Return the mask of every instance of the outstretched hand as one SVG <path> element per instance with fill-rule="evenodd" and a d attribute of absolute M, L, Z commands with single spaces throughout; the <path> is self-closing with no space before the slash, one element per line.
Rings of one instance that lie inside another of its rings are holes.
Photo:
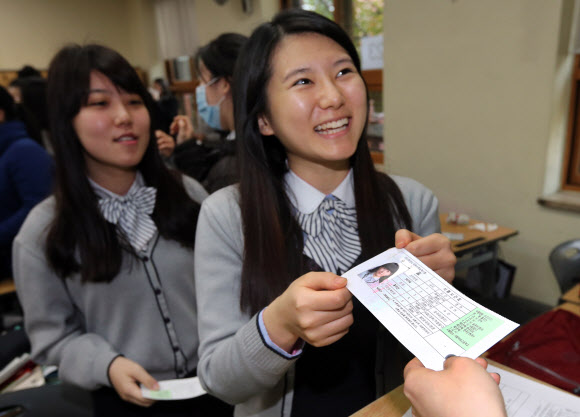
<path fill-rule="evenodd" d="M 263 319 L 270 338 L 276 345 L 289 353 L 299 338 L 312 345 L 317 347 L 329 345 L 338 340 L 346 334 L 353 322 L 351 293 L 346 287 L 347 279 L 328 272 L 311 272 L 295 280 L 282 295 L 277 298 L 264 310 Z"/>
<path fill-rule="evenodd" d="M 404 371 L 405 382 L 404 387 L 405 396 L 409 399 L 413 407 L 413 417 L 506 417 L 504 401 L 498 386 L 499 382 L 499 374 L 486 372 L 487 362 L 482 358 L 473 359 L 462 357 L 451 357 L 444 362 L 444 371 L 435 371 L 425 368 L 416 357 L 408 363 Z"/>
<path fill-rule="evenodd" d="M 122 356 L 117 356 L 111 363 L 109 367 L 109 378 L 114 388 L 122 399 L 128 402 L 144 407 L 149 407 L 156 401 L 142 397 L 141 390 L 139 384 L 143 384 L 147 388 L 153 390 L 158 390 L 159 386 L 156 380 L 139 364 Z"/>
<path fill-rule="evenodd" d="M 188 140 L 195 139 L 201 140 L 204 135 L 196 134 L 192 123 L 188 116 L 183 115 L 179 115 L 174 117 L 174 119 L 171 124 L 169 130 L 171 134 L 176 136 L 176 141 L 178 145 Z"/>
<path fill-rule="evenodd" d="M 455 276 L 455 270 L 456 258 L 451 248 L 451 243 L 449 239 L 441 234 L 435 233 L 425 237 L 422 237 L 405 229 L 401 229 L 396 232 L 395 239 L 395 244 L 398 249 L 404 248 L 420 260 L 431 269 L 448 282 L 451 283 Z"/>

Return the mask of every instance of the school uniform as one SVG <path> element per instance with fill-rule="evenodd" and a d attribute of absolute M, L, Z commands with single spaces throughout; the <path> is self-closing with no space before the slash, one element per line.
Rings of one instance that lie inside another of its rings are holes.
<path fill-rule="evenodd" d="M 25 327 L 31 341 L 33 359 L 36 363 L 58 365 L 60 379 L 89 390 L 96 390 L 95 405 L 99 407 L 108 404 L 114 409 L 116 403 L 129 411 L 139 412 L 145 409 L 123 402 L 111 388 L 108 372 L 111 363 L 119 354 L 138 363 L 157 380 L 184 378 L 195 374 L 198 358 L 197 312 L 195 294 L 193 250 L 182 246 L 179 242 L 161 237 L 156 229 L 135 257 L 126 252 L 123 257 L 121 269 L 111 282 L 83 282 L 78 273 L 64 279 L 58 277 L 49 265 L 45 252 L 47 230 L 56 214 L 55 199 L 51 196 L 32 210 L 16 238 L 13 249 L 14 276 L 18 295 L 24 311 Z M 198 182 L 183 176 L 186 191 L 194 201 L 201 202 L 208 194 Z M 93 185 L 99 198 L 112 193 Z M 197 415 L 193 409 L 187 412 L 191 415 Z M 139 175 L 136 182 L 143 181 Z"/>
<path fill-rule="evenodd" d="M 236 405 L 235 416 L 271 416 L 348 415 L 402 383 L 402 366 L 406 360 L 399 344 L 364 307 L 354 300 L 354 324 L 347 335 L 337 342 L 324 348 L 316 348 L 306 345 L 289 354 L 274 345 L 269 338 L 259 313 L 251 317 L 240 310 L 240 291 L 244 246 L 238 187 L 231 186 L 214 193 L 204 201 L 200 214 L 196 239 L 208 243 L 195 247 L 196 291 L 199 312 L 200 356 L 198 375 L 208 391 L 217 397 Z M 437 199 L 429 190 L 414 180 L 392 176 L 402 193 L 413 222 L 412 229 L 417 234 L 424 236 L 440 231 Z M 285 177 L 286 190 L 297 216 L 314 212 L 327 197 L 289 171 Z M 355 209 L 352 171 L 332 194 L 350 210 Z M 361 261 L 360 256 L 354 259 L 345 252 L 345 258 L 337 260 L 341 274 Z M 312 250 L 304 262 L 308 270 L 317 271 L 324 269 Z"/>

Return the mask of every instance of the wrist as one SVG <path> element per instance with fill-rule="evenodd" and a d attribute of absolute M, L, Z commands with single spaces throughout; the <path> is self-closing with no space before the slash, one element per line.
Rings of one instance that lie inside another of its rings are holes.
<path fill-rule="evenodd" d="M 262 318 L 269 337 L 274 344 L 288 353 L 292 352 L 299 338 L 297 334 L 296 336 L 283 321 L 284 316 L 282 312 L 278 311 L 276 303 L 278 299 L 275 299 L 269 306 L 264 309 Z"/>

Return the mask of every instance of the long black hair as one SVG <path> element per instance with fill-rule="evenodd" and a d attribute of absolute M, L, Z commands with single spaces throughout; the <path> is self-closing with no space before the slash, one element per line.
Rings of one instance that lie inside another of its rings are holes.
<path fill-rule="evenodd" d="M 345 49 L 360 74 L 360 61 L 355 47 L 346 32 L 334 22 L 316 13 L 297 9 L 280 12 L 271 22 L 260 25 L 253 33 L 244 47 L 236 64 L 234 83 L 234 109 L 236 117 L 236 136 L 238 140 L 241 175 L 240 186 L 240 202 L 245 242 L 240 305 L 242 310 L 252 313 L 258 311 L 283 292 L 294 279 L 306 272 L 302 254 L 304 244 L 301 229 L 292 214 L 292 209 L 284 187 L 283 178 L 288 169 L 286 163 L 286 150 L 275 136 L 262 137 L 258 124 L 258 117 L 268 114 L 267 87 L 272 71 L 272 56 L 282 39 L 291 34 L 316 33 L 331 39 Z M 394 245 L 394 235 L 398 227 L 411 227 L 411 219 L 400 190 L 391 178 L 375 171 L 365 136 L 366 124 L 356 149 L 349 161 L 353 170 L 357 218 L 363 259 L 369 258 Z"/>
<path fill-rule="evenodd" d="M 51 266 L 58 275 L 65 278 L 80 271 L 82 281 L 111 281 L 120 271 L 124 252 L 135 254 L 130 246 L 122 243 L 116 233 L 115 226 L 104 219 L 98 207 L 97 198 L 88 180 L 83 149 L 73 126 L 73 120 L 88 100 L 91 71 L 97 71 L 108 77 L 116 87 L 130 93 L 138 94 L 144 102 L 151 118 L 150 139 L 147 149 L 137 168 L 142 174 L 146 184 L 157 189 L 156 203 L 152 217 L 161 236 L 177 241 L 185 247 L 193 248 L 199 205 L 189 198 L 179 176 L 166 168 L 159 155 L 153 133 L 158 123 L 155 103 L 131 65 L 117 52 L 104 46 L 91 44 L 86 46 L 70 45 L 60 50 L 52 60 L 49 69 L 47 94 L 49 106 L 49 119 L 56 166 L 56 214 L 48 232 L 46 247 L 46 255 Z"/>
<path fill-rule="evenodd" d="M 200 48 L 197 52 L 194 60 L 197 73 L 200 74 L 200 60 L 214 77 L 223 77 L 230 83 L 232 82 L 234 71 L 236 61 L 241 50 L 248 38 L 242 34 L 234 33 L 224 33 L 219 36 Z"/>

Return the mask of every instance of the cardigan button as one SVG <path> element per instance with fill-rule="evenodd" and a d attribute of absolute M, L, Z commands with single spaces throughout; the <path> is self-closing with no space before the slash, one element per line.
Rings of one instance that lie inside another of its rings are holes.
<path fill-rule="evenodd" d="M 154 290 L 156 295 L 160 295 L 162 291 L 161 290 L 160 288 L 155 288 L 155 290 Z"/>

